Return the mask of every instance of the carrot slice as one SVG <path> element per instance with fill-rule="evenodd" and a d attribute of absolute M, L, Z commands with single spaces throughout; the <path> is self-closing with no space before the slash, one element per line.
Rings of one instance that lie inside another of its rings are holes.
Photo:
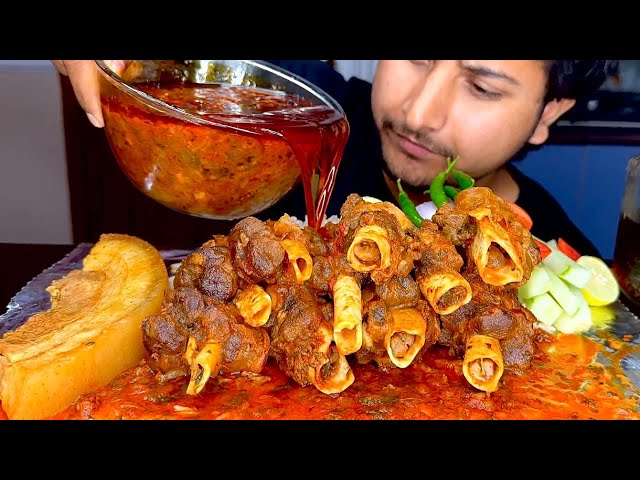
<path fill-rule="evenodd" d="M 504 201 L 509 204 L 512 212 L 513 212 L 527 230 L 531 230 L 533 222 L 529 214 L 521 207 L 515 203 L 507 200 Z"/>
<path fill-rule="evenodd" d="M 534 238 L 534 240 L 540 251 L 541 255 L 541 259 L 543 259 L 548 256 L 551 252 L 552 251 L 550 247 L 545 243 L 538 240 L 538 239 Z"/>
<path fill-rule="evenodd" d="M 557 246 L 559 251 L 560 251 L 570 258 L 575 261 L 582 255 L 576 250 L 562 238 L 560 237 L 557 242 Z"/>

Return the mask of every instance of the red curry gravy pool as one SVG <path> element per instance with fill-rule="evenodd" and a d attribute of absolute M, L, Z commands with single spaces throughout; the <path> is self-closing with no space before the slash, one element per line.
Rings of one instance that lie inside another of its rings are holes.
<path fill-rule="evenodd" d="M 51 419 L 293 419 L 297 420 L 324 419 L 554 419 L 640 419 L 640 396 L 621 368 L 622 357 L 640 351 L 640 345 L 628 343 L 603 330 L 598 332 L 599 341 L 583 335 L 561 335 L 545 338 L 530 369 L 522 377 L 504 373 L 499 390 L 489 395 L 472 388 L 461 374 L 461 360 L 449 356 L 443 347 L 433 347 L 423 355 L 422 360 L 405 369 L 398 368 L 383 372 L 374 365 L 352 365 L 356 379 L 348 389 L 336 395 L 325 395 L 312 386 L 302 387 L 289 380 L 273 363 L 268 363 L 261 374 L 221 375 L 210 380 L 200 394 L 192 396 L 185 393 L 189 378 L 174 379 L 164 384 L 157 383 L 144 360 L 138 366 L 126 371 L 104 388 L 81 397 L 68 409 L 56 415 Z"/>

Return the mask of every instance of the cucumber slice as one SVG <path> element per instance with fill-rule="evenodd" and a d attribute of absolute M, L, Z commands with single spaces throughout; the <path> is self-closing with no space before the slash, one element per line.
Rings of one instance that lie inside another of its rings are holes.
<path fill-rule="evenodd" d="M 524 300 L 532 298 L 542 294 L 548 292 L 551 286 L 551 280 L 546 270 L 543 265 L 539 264 L 532 270 L 529 280 L 524 284 L 520 286 L 518 291 L 520 298 L 524 299 Z"/>
<path fill-rule="evenodd" d="M 585 299 L 578 289 L 577 296 L 570 288 L 570 284 L 564 281 L 546 266 L 545 267 L 551 280 L 551 285 L 549 289 L 549 293 L 562 308 L 567 315 L 572 315 L 576 313 L 580 305 L 580 301 Z"/>
<path fill-rule="evenodd" d="M 563 280 L 578 288 L 583 288 L 591 278 L 592 274 L 590 270 L 580 265 L 560 251 L 552 249 L 551 253 L 541 261 L 542 263 Z"/>
<path fill-rule="evenodd" d="M 592 319 L 591 310 L 586 301 L 577 288 L 569 285 L 569 289 L 573 294 L 580 295 L 578 310 L 573 315 L 569 315 L 564 311 L 556 320 L 553 325 L 558 330 L 563 333 L 575 333 L 584 332 L 590 329 L 593 324 Z"/>
<path fill-rule="evenodd" d="M 543 293 L 526 300 L 525 306 L 535 315 L 539 322 L 549 326 L 553 325 L 554 323 L 564 312 L 562 308 L 553 298 L 549 293 Z"/>

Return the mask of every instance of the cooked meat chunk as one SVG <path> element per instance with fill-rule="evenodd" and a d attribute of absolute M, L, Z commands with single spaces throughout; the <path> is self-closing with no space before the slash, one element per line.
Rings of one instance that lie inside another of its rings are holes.
<path fill-rule="evenodd" d="M 447 239 L 455 246 L 462 246 L 467 244 L 476 235 L 476 225 L 472 218 L 467 213 L 455 211 L 453 203 L 446 203 L 438 209 L 431 219 L 436 224 Z"/>
<path fill-rule="evenodd" d="M 187 287 L 195 287 L 205 294 L 212 297 L 221 302 L 227 302 L 235 296 L 238 286 L 238 277 L 231 259 L 231 254 L 229 248 L 222 246 L 203 246 L 193 251 L 181 262 L 174 279 L 174 288 Z"/>
<path fill-rule="evenodd" d="M 401 277 L 395 276 L 383 283 L 375 286 L 376 292 L 388 307 L 392 308 L 396 307 L 401 308 L 407 308 L 416 306 L 420 297 L 420 290 L 417 283 L 411 275 Z"/>
<path fill-rule="evenodd" d="M 516 288 L 528 279 L 531 270 L 541 259 L 531 234 L 516 220 L 508 204 L 484 187 L 476 187 L 461 192 L 454 202 L 441 206 L 431 220 L 416 228 L 400 209 L 388 202 L 369 203 L 352 193 L 341 208 L 341 219 L 318 230 L 301 226 L 289 216 L 263 222 L 254 217 L 243 218 L 232 227 L 228 236 L 217 235 L 189 254 L 182 262 L 160 312 L 143 321 L 143 342 L 150 355 L 150 365 L 161 379 L 191 375 L 187 393 L 199 393 L 211 376 L 241 371 L 260 372 L 269 357 L 297 384 L 314 386 L 328 394 L 339 393 L 355 380 L 347 359 L 363 363 L 375 363 L 380 369 L 405 368 L 421 359 L 423 353 L 437 343 L 449 348 L 450 353 L 464 362 L 465 351 L 474 338 L 487 337 L 499 347 L 501 368 L 514 372 L 528 368 L 534 356 L 537 338 L 533 328 L 537 320 L 518 300 Z"/>
<path fill-rule="evenodd" d="M 533 358 L 535 347 L 535 337 L 534 326 L 536 319 L 527 309 L 520 304 L 517 298 L 517 289 L 513 287 L 498 287 L 485 284 L 476 272 L 468 272 L 463 274 L 472 287 L 473 295 L 471 301 L 451 314 L 441 315 L 442 329 L 439 342 L 452 348 L 452 352 L 457 356 L 463 356 L 468 338 L 475 334 L 487 335 L 499 340 L 504 360 L 505 369 L 515 371 L 528 368 Z"/>
<path fill-rule="evenodd" d="M 485 282 L 495 285 L 510 283 L 521 285 L 529 279 L 532 270 L 541 260 L 539 250 L 531 234 L 513 213 L 509 204 L 486 187 L 476 187 L 461 191 L 454 201 L 440 208 L 432 218 L 452 244 L 463 248 L 466 252 L 468 263 L 474 262 Z"/>
<path fill-rule="evenodd" d="M 307 283 L 309 287 L 313 289 L 317 294 L 322 295 L 328 294 L 332 291 L 334 283 L 338 276 L 342 274 L 355 278 L 361 284 L 367 276 L 362 272 L 356 272 L 349 264 L 344 255 L 338 255 L 330 253 L 329 255 L 315 257 L 314 260 L 313 270 L 310 278 Z"/>
<path fill-rule="evenodd" d="M 395 275 L 403 277 L 409 275 L 421 253 L 418 243 L 407 233 L 396 216 L 389 211 L 376 209 L 375 204 L 368 204 L 360 199 L 350 196 L 341 210 L 342 217 L 333 240 L 333 246 L 341 254 L 346 253 L 349 261 L 356 270 L 365 271 L 376 284 L 383 283 Z"/>
<path fill-rule="evenodd" d="M 285 251 L 279 240 L 262 221 L 254 217 L 246 217 L 238 222 L 231 230 L 228 239 L 233 263 L 237 270 L 238 276 L 249 283 L 266 282 L 270 283 L 274 281 L 278 269 L 284 260 L 285 256 Z"/>
<path fill-rule="evenodd" d="M 268 333 L 265 329 L 251 327 L 243 322 L 239 312 L 233 304 L 220 302 L 211 297 L 204 295 L 196 288 L 182 287 L 169 292 L 160 312 L 147 318 L 142 325 L 144 347 L 150 352 L 150 366 L 159 373 L 162 378 L 188 375 L 191 369 L 190 361 L 187 355 L 187 347 L 190 340 L 194 342 L 193 351 L 194 357 L 206 344 L 216 344 L 220 346 L 221 355 L 220 370 L 210 374 L 225 373 L 243 371 L 260 372 L 267 358 L 269 345 Z"/>
<path fill-rule="evenodd" d="M 436 344 L 440 336 L 440 322 L 437 314 L 425 300 L 418 299 L 413 307 L 390 307 L 377 294 L 371 294 L 371 289 L 366 289 L 363 293 L 363 298 L 367 300 L 363 308 L 364 321 L 363 328 L 363 344 L 361 349 L 355 353 L 356 362 L 363 363 L 375 362 L 379 368 L 386 370 L 399 367 L 404 368 L 421 356 L 424 351 Z"/>
<path fill-rule="evenodd" d="M 204 296 L 196 288 L 188 287 L 182 287 L 168 292 L 167 296 L 159 313 L 148 317 L 142 322 L 143 342 L 145 347 L 150 353 L 149 363 L 152 368 L 168 377 L 187 375 L 189 371 L 189 366 L 183 358 L 188 338 L 197 328 L 196 316 L 205 306 Z"/>
<path fill-rule="evenodd" d="M 430 269 L 434 268 L 443 269 L 451 269 L 459 272 L 465 262 L 452 242 L 443 232 L 438 229 L 438 225 L 432 221 L 426 220 L 412 233 L 421 243 L 423 247 L 422 254 L 419 260 L 422 269 Z"/>
<path fill-rule="evenodd" d="M 231 373 L 245 371 L 256 373 L 260 372 L 268 357 L 269 343 L 268 333 L 265 329 L 250 326 L 243 322 L 242 318 L 235 306 L 231 304 L 212 303 L 204 309 L 199 317 L 200 325 L 194 336 L 199 347 L 208 343 L 214 343 L 222 346 L 222 359 L 220 373 Z"/>
<path fill-rule="evenodd" d="M 276 285 L 268 286 L 267 291 L 273 299 L 272 313 L 274 317 L 273 326 L 270 333 L 271 343 L 271 349 L 270 354 L 275 360 L 279 366 L 288 376 L 301 385 L 311 384 L 313 379 L 310 375 L 310 371 L 320 370 L 331 365 L 332 321 L 332 309 L 324 308 L 326 301 L 320 299 L 305 285 Z"/>
<path fill-rule="evenodd" d="M 326 255 L 328 252 L 328 246 L 326 241 L 318 231 L 308 226 L 301 226 L 293 221 L 293 219 L 286 214 L 277 221 L 266 221 L 265 223 L 278 239 L 291 239 L 301 242 L 307 249 L 312 257 L 320 255 Z"/>

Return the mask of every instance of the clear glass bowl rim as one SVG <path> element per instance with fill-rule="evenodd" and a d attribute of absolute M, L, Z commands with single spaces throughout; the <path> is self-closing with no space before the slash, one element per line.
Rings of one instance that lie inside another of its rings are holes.
<path fill-rule="evenodd" d="M 233 126 L 226 122 L 218 123 L 212 120 L 195 115 L 188 111 L 178 108 L 142 91 L 127 83 L 115 72 L 107 64 L 105 60 L 94 60 L 104 77 L 119 89 L 136 98 L 146 105 L 168 115 L 173 116 L 192 123 L 203 124 L 234 130 L 247 134 L 256 134 L 254 132 Z M 309 81 L 295 74 L 268 62 L 260 60 L 240 60 L 240 61 L 267 71 L 276 75 L 302 88 L 326 105 L 338 111 L 341 115 L 345 116 L 342 106 L 330 95 Z M 260 114 L 247 114 L 247 119 L 253 116 L 257 118 Z M 199 60 L 209 62 L 214 60 Z"/>

